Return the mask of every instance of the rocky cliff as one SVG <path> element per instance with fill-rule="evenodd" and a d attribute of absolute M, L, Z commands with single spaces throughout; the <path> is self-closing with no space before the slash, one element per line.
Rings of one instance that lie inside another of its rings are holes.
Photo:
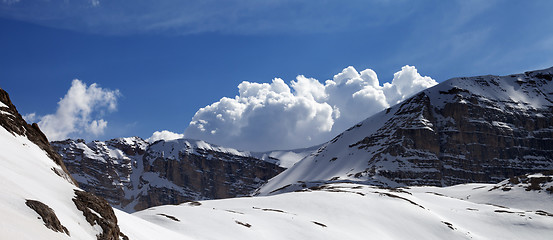
<path fill-rule="evenodd" d="M 54 142 L 50 143 L 62 157 L 69 171 L 82 188 L 87 191 L 93 193 L 106 199 L 114 206 L 121 207 L 125 206 L 132 200 L 128 192 L 138 189 L 138 177 L 135 169 L 142 169 L 142 158 L 148 144 L 143 140 L 139 138 L 121 138 L 119 139 L 114 139 L 104 142 L 96 141 L 87 143 L 83 140 L 69 140 Z"/>
<path fill-rule="evenodd" d="M 403 102 L 373 116 L 352 127 L 323 146 L 318 151 L 271 180 L 259 192 L 266 194 L 273 192 L 290 191 L 325 182 L 356 181 L 392 187 L 418 185 L 448 186 L 461 183 L 476 182 L 494 183 L 513 176 L 544 171 L 553 169 L 553 68 L 507 76 L 485 76 L 451 79 L 417 94 Z"/>
<path fill-rule="evenodd" d="M 131 212 L 159 205 L 174 204 L 190 201 L 226 198 L 249 195 L 269 179 L 284 170 L 277 165 L 277 160 L 266 161 L 258 159 L 248 152 L 211 145 L 202 141 L 181 139 L 169 141 L 158 141 L 154 143 L 149 143 L 138 137 L 112 139 L 104 142 L 98 141 L 87 143 L 82 140 L 68 140 L 51 143 L 62 156 L 67 167 L 82 188 L 105 198 L 115 207 Z"/>

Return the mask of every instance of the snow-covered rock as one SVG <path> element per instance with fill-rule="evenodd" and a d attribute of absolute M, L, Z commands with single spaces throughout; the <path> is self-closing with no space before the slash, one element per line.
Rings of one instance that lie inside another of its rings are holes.
<path fill-rule="evenodd" d="M 325 144 L 315 152 L 268 182 L 258 193 L 264 194 L 291 191 L 323 183 L 334 182 L 359 182 L 391 187 L 421 185 L 448 186 L 461 183 L 478 182 L 494 183 L 513 176 L 553 169 L 553 68 L 505 76 L 485 76 L 451 79 L 424 91 L 359 123 Z"/>

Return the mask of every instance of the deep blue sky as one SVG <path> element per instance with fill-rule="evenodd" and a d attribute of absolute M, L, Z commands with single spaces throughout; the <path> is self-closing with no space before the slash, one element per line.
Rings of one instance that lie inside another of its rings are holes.
<path fill-rule="evenodd" d="M 109 125 L 101 139 L 136 135 L 147 138 L 155 131 L 164 129 L 182 133 L 197 110 L 221 99 L 237 95 L 237 85 L 242 81 L 269 82 L 277 76 L 288 83 L 300 74 L 323 81 L 331 78 L 349 65 L 361 70 L 371 68 L 377 73 L 381 82 L 388 81 L 405 65 L 415 66 L 422 75 L 431 77 L 440 82 L 452 77 L 486 74 L 507 74 L 553 66 L 553 1 L 273 1 L 266 5 L 248 1 L 208 1 L 200 6 L 189 1 L 138 1 L 131 6 L 125 1 L 52 1 L 2 0 L 0 6 L 0 87 L 8 91 L 22 115 L 35 112 L 39 115 L 55 113 L 58 100 L 63 97 L 76 77 L 88 84 L 97 83 L 102 88 L 119 89 L 118 110 L 104 115 Z"/>

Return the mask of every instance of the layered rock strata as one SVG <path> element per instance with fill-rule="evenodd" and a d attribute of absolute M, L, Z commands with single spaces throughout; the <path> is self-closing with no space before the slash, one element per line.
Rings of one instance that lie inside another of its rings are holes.
<path fill-rule="evenodd" d="M 69 170 L 82 188 L 105 198 L 115 207 L 130 212 L 140 210 L 154 206 L 170 204 L 177 204 L 188 201 L 226 198 L 249 195 L 269 179 L 284 170 L 277 165 L 277 161 L 266 161 L 253 157 L 251 153 L 212 145 L 202 141 L 181 139 L 170 141 L 158 141 L 154 143 L 149 143 L 138 137 L 113 139 L 104 142 L 96 141 L 87 143 L 83 140 L 70 140 L 52 142 L 53 146 L 62 156 Z"/>

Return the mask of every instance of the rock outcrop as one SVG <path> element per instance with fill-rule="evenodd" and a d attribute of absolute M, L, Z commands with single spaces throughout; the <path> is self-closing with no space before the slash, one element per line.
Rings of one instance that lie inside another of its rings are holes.
<path fill-rule="evenodd" d="M 174 204 L 197 200 L 226 198 L 249 195 L 269 179 L 275 176 L 283 170 L 273 158 L 265 161 L 255 157 L 248 152 L 211 145 L 202 141 L 181 139 L 170 141 L 158 141 L 151 144 L 138 137 L 112 139 L 104 142 L 98 141 L 87 143 L 82 140 L 70 140 L 51 142 L 55 149 L 59 152 L 72 175 L 84 190 L 103 197 L 109 201 L 113 206 L 128 212 L 132 212 L 159 205 Z"/>
<path fill-rule="evenodd" d="M 39 218 L 43 221 L 45 226 L 50 229 L 56 232 L 60 232 L 64 233 L 69 236 L 70 236 L 70 234 L 67 228 L 61 224 L 53 209 L 48 206 L 40 201 L 27 199 L 25 203 L 28 207 L 32 209 L 40 216 Z"/>
<path fill-rule="evenodd" d="M 543 191 L 553 195 L 553 170 L 543 172 L 534 174 L 526 174 L 524 175 L 511 177 L 510 179 L 503 181 L 499 183 L 488 191 L 494 191 L 501 190 L 506 192 L 515 189 L 523 189 L 526 191 L 536 191 L 540 192 Z"/>
<path fill-rule="evenodd" d="M 73 201 L 78 209 L 83 213 L 87 222 L 92 226 L 99 225 L 102 230 L 102 232 L 96 235 L 98 240 L 129 240 L 127 236 L 120 231 L 117 218 L 113 210 L 105 200 L 93 194 L 83 191 L 75 190 L 75 197 Z"/>
<path fill-rule="evenodd" d="M 278 192 L 296 190 L 304 186 L 315 185 L 321 182 L 346 181 L 364 182 L 391 187 L 421 185 L 448 186 L 463 183 L 475 182 L 496 183 L 506 178 L 529 173 L 534 173 L 553 169 L 553 68 L 507 76 L 486 76 L 450 79 L 434 87 L 421 92 L 399 104 L 383 111 L 349 129 L 326 144 L 313 154 L 270 181 L 260 192 L 266 194 L 280 188 Z"/>

